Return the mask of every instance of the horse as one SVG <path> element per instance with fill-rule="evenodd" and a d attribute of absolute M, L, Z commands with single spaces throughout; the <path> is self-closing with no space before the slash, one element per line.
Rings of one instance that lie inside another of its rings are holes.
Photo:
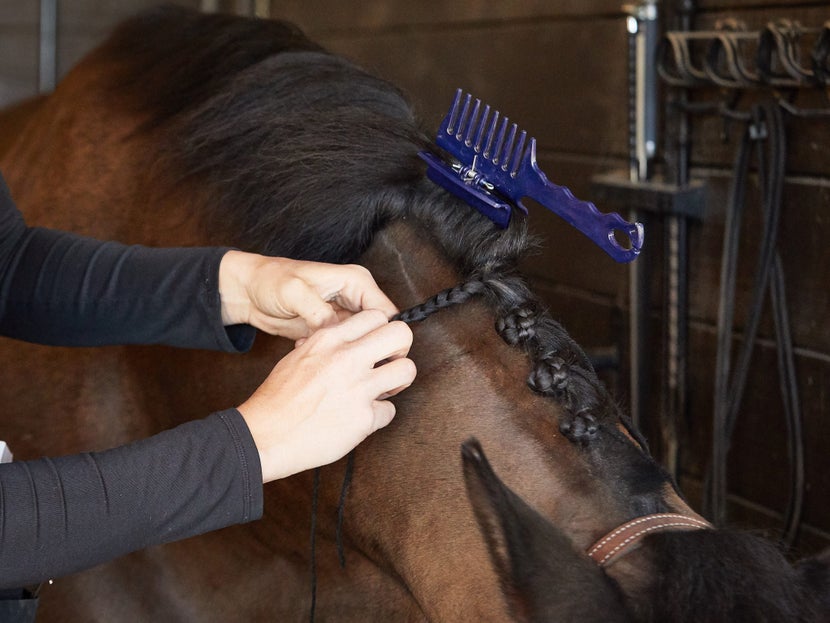
<path fill-rule="evenodd" d="M 672 603 L 691 620 L 727 620 L 727 614 L 758 614 L 757 621 L 776 618 L 811 586 L 816 594 L 828 594 L 826 558 L 811 561 L 809 577 L 791 568 L 771 544 L 713 529 L 667 532 L 638 541 L 637 546 L 604 567 L 593 563 L 584 552 L 616 527 L 652 514 L 673 514 L 705 524 L 650 455 L 647 445 L 595 374 L 589 358 L 556 321 L 518 273 L 519 258 L 532 251 L 535 241 L 520 214 L 503 230 L 426 178 L 418 152 L 433 149 L 402 91 L 310 40 L 295 25 L 219 14 L 203 14 L 171 6 L 150 10 L 119 25 L 108 40 L 77 64 L 50 95 L 27 103 L 0 117 L 0 167 L 29 225 L 49 226 L 145 246 L 223 245 L 275 256 L 365 265 L 412 325 L 415 338 L 411 354 L 420 372 L 414 385 L 394 398 L 397 415 L 390 425 L 362 443 L 348 458 L 266 486 L 262 520 L 135 553 L 65 578 L 42 589 L 42 620 L 63 621 L 487 621 L 560 620 L 562 613 L 596 612 L 595 599 L 616 615 L 658 621 Z M 261 335 L 245 356 L 142 345 L 93 349 L 46 348 L 2 341 L 7 380 L 0 388 L 6 406 L 2 433 L 19 459 L 112 447 L 242 402 L 292 346 L 285 341 Z M 473 435 L 536 518 L 529 530 L 565 565 L 547 578 L 573 588 L 538 607 L 534 590 L 515 579 L 532 572 L 535 559 L 520 553 L 506 566 L 493 529 L 500 511 L 470 480 L 459 458 L 461 444 Z M 699 579 L 718 596 L 663 593 L 669 578 Z M 749 553 L 776 555 L 775 564 L 756 569 Z M 747 594 L 732 594 L 739 577 Z M 767 593 L 773 579 L 787 586 Z"/>

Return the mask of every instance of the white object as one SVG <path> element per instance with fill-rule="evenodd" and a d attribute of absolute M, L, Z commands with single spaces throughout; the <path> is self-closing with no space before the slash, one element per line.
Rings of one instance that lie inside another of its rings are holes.
<path fill-rule="evenodd" d="M 12 461 L 13 456 L 8 446 L 4 441 L 0 441 L 0 463 L 4 463 Z"/>

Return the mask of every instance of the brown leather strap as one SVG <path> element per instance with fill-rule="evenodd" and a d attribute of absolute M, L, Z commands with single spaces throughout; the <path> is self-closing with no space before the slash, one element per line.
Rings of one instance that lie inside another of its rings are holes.
<path fill-rule="evenodd" d="M 707 529 L 713 528 L 712 524 L 700 519 L 680 514 L 662 513 L 638 517 L 616 528 L 600 539 L 587 550 L 588 556 L 594 560 L 599 566 L 606 566 L 635 547 L 644 536 L 653 532 Z"/>

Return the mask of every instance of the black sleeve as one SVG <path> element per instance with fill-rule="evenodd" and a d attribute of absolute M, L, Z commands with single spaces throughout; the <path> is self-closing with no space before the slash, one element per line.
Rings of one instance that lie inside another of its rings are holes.
<path fill-rule="evenodd" d="M 226 248 L 152 248 L 100 241 L 65 232 L 27 227 L 12 201 L 4 181 L 0 175 L 0 335 L 43 344 L 71 346 L 94 346 L 112 344 L 155 344 L 229 351 L 246 351 L 252 346 L 256 329 L 246 325 L 222 327 L 217 269 Z"/>
<path fill-rule="evenodd" d="M 100 452 L 0 465 L 0 589 L 33 584 L 93 566 L 132 551 L 256 519 L 262 516 L 261 468 L 256 448 L 240 413 L 233 408 L 122 447 Z"/>

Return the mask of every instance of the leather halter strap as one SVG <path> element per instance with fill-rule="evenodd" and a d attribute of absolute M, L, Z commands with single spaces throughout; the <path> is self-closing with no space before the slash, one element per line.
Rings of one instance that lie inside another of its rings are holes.
<path fill-rule="evenodd" d="M 607 566 L 623 555 L 636 547 L 645 535 L 655 532 L 712 529 L 713 527 L 709 522 L 682 514 L 660 513 L 638 517 L 614 529 L 596 542 L 587 551 L 588 556 L 592 559 L 601 567 Z"/>

